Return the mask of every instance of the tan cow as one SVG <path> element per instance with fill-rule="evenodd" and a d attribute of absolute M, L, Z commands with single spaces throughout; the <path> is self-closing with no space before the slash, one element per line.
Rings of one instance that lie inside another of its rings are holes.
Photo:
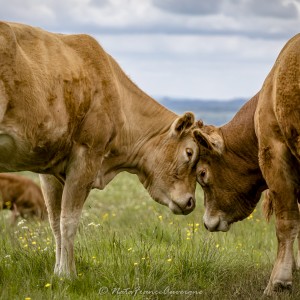
<path fill-rule="evenodd" d="M 10 174 L 2 173 L 0 176 L 0 208 L 5 209 L 10 209 L 12 212 L 11 223 L 14 224 L 19 216 L 26 219 L 35 218 L 43 220 L 47 217 L 47 212 L 44 199 L 40 187 L 31 180 L 23 176 L 15 174 Z"/>
<path fill-rule="evenodd" d="M 40 29 L 20 24 L 1 22 L 0 27 L 0 171 L 12 171 L 27 170 L 40 173 L 41 184 L 49 215 L 49 219 L 56 241 L 56 256 L 55 273 L 62 275 L 71 275 L 76 273 L 73 251 L 74 240 L 83 204 L 92 188 L 103 189 L 119 172 L 124 171 L 136 174 L 153 199 L 162 204 L 168 206 L 175 214 L 189 214 L 195 206 L 196 166 L 199 150 L 194 134 L 194 116 L 190 112 L 180 117 L 163 107 L 139 89 L 124 73 L 112 57 L 103 50 L 96 40 L 87 35 L 67 35 L 50 33 Z"/>
<path fill-rule="evenodd" d="M 205 206 L 204 223 L 209 231 L 227 231 L 232 223 L 245 218 L 251 213 L 259 200 L 262 190 L 269 188 L 269 194 L 273 202 L 276 218 L 276 229 L 278 241 L 278 249 L 277 258 L 265 293 L 270 294 L 274 291 L 282 289 L 290 289 L 292 284 L 292 271 L 294 263 L 293 250 L 293 243 L 299 231 L 299 212 L 297 204 L 300 189 L 300 45 L 300 34 L 289 41 L 283 49 L 266 79 L 260 92 L 241 109 L 229 123 L 219 128 L 212 126 L 202 126 L 198 139 L 203 147 L 198 166 L 198 182 L 202 185 L 205 196 Z"/>

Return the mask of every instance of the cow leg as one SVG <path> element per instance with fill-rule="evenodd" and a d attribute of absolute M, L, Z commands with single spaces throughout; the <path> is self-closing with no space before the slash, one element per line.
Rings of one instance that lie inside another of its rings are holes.
<path fill-rule="evenodd" d="M 75 168 L 69 168 L 69 172 L 67 174 L 62 199 L 62 208 L 60 224 L 62 239 L 62 250 L 59 270 L 59 274 L 68 277 L 76 275 L 76 272 L 74 256 L 74 241 L 83 205 L 90 191 L 97 173 L 99 166 L 95 163 L 97 160 L 92 158 L 92 155 L 82 148 L 80 148 L 76 157 L 73 157 L 71 164 Z"/>
<path fill-rule="evenodd" d="M 299 232 L 299 211 L 297 203 L 297 188 L 293 179 L 296 175 L 292 156 L 285 144 L 275 140 L 273 140 L 271 145 L 261 148 L 260 155 L 260 162 L 263 173 L 269 188 L 269 194 L 272 199 L 274 206 L 276 218 L 276 232 L 278 243 L 278 247 L 277 256 L 268 285 L 264 293 L 269 295 L 273 292 L 285 289 L 290 289 L 292 285 L 292 271 L 295 262 L 293 252 L 293 243 Z"/>
<path fill-rule="evenodd" d="M 15 203 L 13 203 L 13 209 L 11 211 L 12 215 L 11 213 L 11 222 L 10 220 L 11 225 L 15 225 L 17 220 L 20 215 L 20 214 L 17 207 Z"/>
<path fill-rule="evenodd" d="M 297 258 L 296 256 L 295 266 L 296 270 L 300 270 L 300 227 L 299 230 L 297 238 L 298 247 L 297 252 Z M 298 193 L 298 207 L 300 211 L 299 198 L 299 191 Z"/>
<path fill-rule="evenodd" d="M 286 289 L 291 289 L 292 285 L 292 273 L 295 262 L 293 252 L 293 244 L 298 232 L 299 224 L 299 219 L 298 221 L 299 213 L 296 211 L 281 211 L 276 217 L 276 231 L 278 243 L 278 247 L 277 256 L 272 272 L 267 288 L 266 287 L 265 293 L 269 295 L 276 291 L 280 291 Z"/>
<path fill-rule="evenodd" d="M 61 206 L 61 202 L 63 190 L 63 185 L 52 175 L 44 175 L 40 174 L 40 178 L 41 186 L 47 209 L 50 225 L 55 238 L 56 248 L 56 259 L 54 273 L 58 273 L 59 269 L 61 254 L 61 237 L 60 224 Z"/>
<path fill-rule="evenodd" d="M 60 264 L 59 270 L 59 274 L 69 277 L 75 275 L 76 277 L 76 272 L 74 256 L 74 241 L 83 205 L 90 189 L 88 185 L 83 185 L 79 180 L 75 185 L 73 180 L 67 180 L 65 186 L 63 193 L 62 202 L 62 210 L 60 227 L 62 236 L 62 248 Z"/>
<path fill-rule="evenodd" d="M 296 269 L 299 270 L 300 270 L 300 234 L 299 232 L 297 237 L 298 247 L 297 254 L 296 265 Z"/>

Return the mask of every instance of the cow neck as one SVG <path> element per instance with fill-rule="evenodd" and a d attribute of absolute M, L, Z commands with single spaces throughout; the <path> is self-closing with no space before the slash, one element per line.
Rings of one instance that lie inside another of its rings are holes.
<path fill-rule="evenodd" d="M 177 117 L 175 114 L 165 108 L 157 102 L 133 85 L 130 89 L 126 86 L 126 92 L 127 96 L 122 99 L 125 103 L 123 111 L 125 113 L 126 125 L 123 129 L 125 130 L 124 134 L 128 136 L 126 142 L 130 142 L 127 149 L 127 153 L 130 154 L 128 158 L 131 163 L 135 164 L 136 159 L 140 160 L 141 156 L 153 155 L 147 152 L 157 145 L 157 139 L 168 132 L 172 124 Z"/>
<path fill-rule="evenodd" d="M 243 106 L 233 119 L 228 123 L 220 128 L 221 133 L 223 136 L 225 147 L 224 159 L 231 163 L 233 169 L 237 167 L 240 172 L 242 169 L 243 173 L 248 175 L 252 182 L 252 193 L 253 197 L 244 197 L 242 202 L 240 198 L 235 202 L 236 209 L 240 209 L 244 213 L 246 208 L 250 213 L 252 211 L 259 200 L 261 196 L 261 194 L 267 187 L 259 166 L 258 155 L 258 140 L 255 131 L 254 118 L 259 96 L 257 94 Z"/>
<path fill-rule="evenodd" d="M 161 105 L 136 86 L 123 72 L 114 60 L 110 56 L 110 61 L 113 68 L 116 79 L 118 92 L 119 96 L 121 115 L 123 121 L 121 128 L 116 129 L 117 133 L 109 148 L 109 152 L 104 159 L 103 164 L 102 176 L 104 176 L 103 180 L 101 184 L 104 187 L 116 175 L 122 171 L 127 171 L 139 175 L 143 175 L 143 161 L 149 156 L 153 155 L 153 151 L 155 147 L 159 147 L 159 138 L 168 133 L 171 126 L 178 116 Z"/>
<path fill-rule="evenodd" d="M 255 133 L 254 116 L 256 110 L 258 99 L 258 93 L 242 107 L 231 121 L 225 125 L 220 128 L 224 141 L 225 145 L 226 151 L 232 153 L 243 160 L 245 164 L 248 164 L 250 169 L 259 169 L 258 156 L 258 140 Z"/>
<path fill-rule="evenodd" d="M 117 84 L 121 108 L 126 125 L 121 128 L 129 138 L 130 145 L 135 141 L 147 139 L 169 129 L 174 120 L 177 118 L 177 115 L 164 107 L 145 93 L 134 83 L 130 79 L 123 71 L 110 55 L 109 58 Z"/>

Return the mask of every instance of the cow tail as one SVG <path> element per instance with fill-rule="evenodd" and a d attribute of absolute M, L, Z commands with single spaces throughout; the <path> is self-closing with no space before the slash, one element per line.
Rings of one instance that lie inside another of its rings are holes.
<path fill-rule="evenodd" d="M 263 210 L 264 217 L 265 217 L 267 221 L 268 223 L 274 211 L 274 208 L 272 200 L 269 194 L 269 190 L 267 190 L 264 194 L 264 198 L 262 206 Z"/>

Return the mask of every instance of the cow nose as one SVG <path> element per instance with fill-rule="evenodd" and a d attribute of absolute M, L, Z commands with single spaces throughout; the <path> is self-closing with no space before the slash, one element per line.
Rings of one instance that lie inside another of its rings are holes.
<path fill-rule="evenodd" d="M 206 211 L 203 217 L 203 222 L 204 226 L 207 230 L 211 232 L 219 230 L 218 229 L 218 227 L 220 223 L 220 218 L 217 216 L 208 216 L 207 212 Z"/>
<path fill-rule="evenodd" d="M 181 208 L 183 212 L 184 215 L 188 214 L 194 210 L 195 206 L 195 201 L 194 197 L 190 196 L 189 196 L 187 200 L 187 201 L 183 202 L 186 204 L 181 205 Z"/>
<path fill-rule="evenodd" d="M 208 218 L 206 214 L 204 214 L 203 220 L 204 226 L 207 230 L 211 232 L 218 231 L 226 232 L 227 231 L 230 229 L 230 224 L 225 220 L 221 220 L 220 217 L 217 216 Z"/>
<path fill-rule="evenodd" d="M 218 229 L 219 223 L 214 224 L 213 226 L 209 225 L 207 225 L 204 221 L 204 226 L 206 229 L 207 230 L 211 232 L 218 231 Z"/>
<path fill-rule="evenodd" d="M 187 203 L 186 208 L 187 209 L 193 209 L 195 205 L 195 201 L 194 201 L 193 197 L 190 197 Z"/>

